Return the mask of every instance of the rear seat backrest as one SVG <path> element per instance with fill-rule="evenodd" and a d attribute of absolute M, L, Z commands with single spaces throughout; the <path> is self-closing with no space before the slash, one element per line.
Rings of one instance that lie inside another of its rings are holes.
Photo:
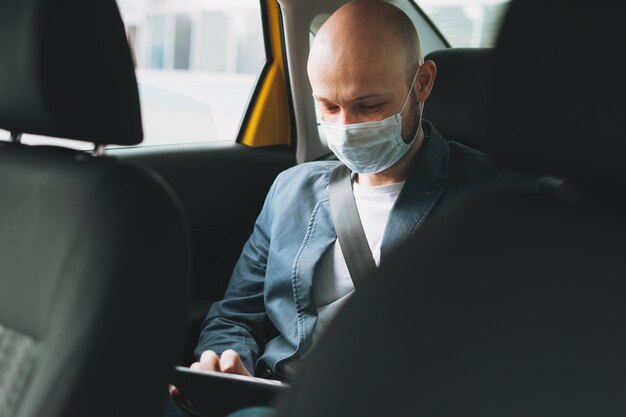
<path fill-rule="evenodd" d="M 489 153 L 485 139 L 487 127 L 486 90 L 488 84 L 493 50 L 489 48 L 451 48 L 442 50 L 434 51 L 425 56 L 425 60 L 433 60 L 437 67 L 437 74 L 432 92 L 424 106 L 424 118 L 432 122 L 439 132 L 446 138 L 480 150 Z"/>

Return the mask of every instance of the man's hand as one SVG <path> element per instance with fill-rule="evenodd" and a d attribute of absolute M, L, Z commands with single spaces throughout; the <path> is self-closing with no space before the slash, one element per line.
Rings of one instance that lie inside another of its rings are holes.
<path fill-rule="evenodd" d="M 229 349 L 223 352 L 221 356 L 218 356 L 214 351 L 210 350 L 203 352 L 199 362 L 193 363 L 190 367 L 190 369 L 197 370 L 206 370 L 225 373 L 248 376 L 252 376 L 246 368 L 237 352 Z"/>
<path fill-rule="evenodd" d="M 252 376 L 246 368 L 243 363 L 237 352 L 231 349 L 224 351 L 220 358 L 213 350 L 208 350 L 202 353 L 200 360 L 201 361 L 193 363 L 189 368 L 193 370 L 206 370 L 218 372 L 248 376 Z M 170 395 L 175 396 L 181 392 L 173 385 L 169 385 L 169 391 Z"/>

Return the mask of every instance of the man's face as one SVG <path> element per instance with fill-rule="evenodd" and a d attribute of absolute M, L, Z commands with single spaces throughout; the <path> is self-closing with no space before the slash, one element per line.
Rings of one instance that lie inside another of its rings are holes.
<path fill-rule="evenodd" d="M 334 37 L 330 34 L 321 39 L 316 39 L 309 57 L 308 71 L 314 97 L 323 121 L 335 124 L 352 124 L 382 120 L 400 111 L 409 92 L 410 83 L 407 82 L 406 61 L 401 48 L 391 46 L 385 47 L 385 38 L 375 43 L 363 41 L 360 45 L 358 38 L 348 40 Z M 402 114 L 403 120 L 403 137 L 406 142 L 412 140 L 417 128 L 419 111 L 415 93 L 412 92 Z"/>

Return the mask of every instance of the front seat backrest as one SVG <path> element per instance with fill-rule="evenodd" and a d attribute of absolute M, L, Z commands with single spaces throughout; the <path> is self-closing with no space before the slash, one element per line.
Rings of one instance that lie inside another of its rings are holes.
<path fill-rule="evenodd" d="M 55 147 L 0 142 L 0 417 L 94 417 L 158 415 L 167 391 L 168 375 L 175 361 L 188 295 L 190 274 L 189 245 L 186 222 L 176 197 L 159 177 L 145 168 L 119 163 L 111 158 Z M 88 141 L 97 144 L 137 144 L 142 140 L 140 111 L 135 76 L 121 18 L 114 0 L 24 0 L 0 2 L 0 128 L 11 131 L 16 142 L 22 132 Z"/>

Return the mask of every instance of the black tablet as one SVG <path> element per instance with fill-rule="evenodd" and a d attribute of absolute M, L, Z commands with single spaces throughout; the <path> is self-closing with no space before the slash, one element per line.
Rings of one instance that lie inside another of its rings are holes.
<path fill-rule="evenodd" d="M 222 417 L 241 408 L 252 406 L 267 406 L 272 404 L 276 397 L 287 389 L 288 385 L 279 381 L 208 371 L 198 371 L 183 367 L 176 367 L 172 384 L 179 390 L 180 394 L 174 396 L 174 401 L 189 412 L 195 415 L 206 417 Z"/>

